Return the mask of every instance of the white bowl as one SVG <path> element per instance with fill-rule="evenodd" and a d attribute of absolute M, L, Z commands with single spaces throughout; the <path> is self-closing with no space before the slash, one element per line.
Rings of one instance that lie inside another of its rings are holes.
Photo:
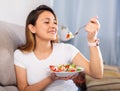
<path fill-rule="evenodd" d="M 56 74 L 56 76 L 61 77 L 63 77 L 72 76 L 80 72 L 84 71 L 84 69 L 80 67 L 78 68 L 82 69 L 80 71 L 70 72 L 62 72 L 64 71 L 60 72 L 51 72 Z"/>

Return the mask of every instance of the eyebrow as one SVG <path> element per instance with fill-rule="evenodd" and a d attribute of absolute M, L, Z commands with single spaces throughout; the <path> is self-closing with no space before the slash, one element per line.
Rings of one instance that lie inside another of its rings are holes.
<path fill-rule="evenodd" d="M 41 19 L 44 20 L 50 20 L 50 18 L 43 18 L 45 19 Z M 57 21 L 56 20 L 55 17 L 53 20 Z"/>

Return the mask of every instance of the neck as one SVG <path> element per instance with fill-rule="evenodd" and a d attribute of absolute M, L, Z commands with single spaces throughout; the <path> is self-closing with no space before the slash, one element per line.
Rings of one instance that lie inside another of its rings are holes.
<path fill-rule="evenodd" d="M 40 41 L 38 42 L 37 40 L 36 45 L 36 47 L 34 51 L 35 54 L 38 59 L 44 59 L 48 57 L 50 57 L 48 56 L 52 53 L 53 47 L 52 49 L 52 45 L 50 41 L 48 42 L 44 41 Z"/>
<path fill-rule="evenodd" d="M 52 49 L 52 43 L 50 42 L 38 42 L 40 43 L 36 43 L 36 47 L 35 50 L 38 50 L 40 52 L 45 52 Z"/>

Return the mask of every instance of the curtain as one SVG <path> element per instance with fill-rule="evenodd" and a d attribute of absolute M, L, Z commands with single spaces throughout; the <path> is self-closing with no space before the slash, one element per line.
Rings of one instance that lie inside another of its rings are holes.
<path fill-rule="evenodd" d="M 117 58 L 116 65 L 120 65 L 120 14 L 119 10 L 120 6 L 120 0 L 118 0 L 117 2 L 116 13 L 117 11 L 116 16 L 116 26 L 115 37 L 116 51 L 116 56 Z"/>
<path fill-rule="evenodd" d="M 73 33 L 81 26 L 85 24 L 93 17 L 97 15 L 99 18 L 99 22 L 100 20 L 101 27 L 98 34 L 98 38 L 100 39 L 100 48 L 102 53 L 103 59 L 105 64 L 114 65 L 120 65 L 120 56 L 119 58 L 120 50 L 120 14 L 119 9 L 120 5 L 120 0 L 54 0 L 53 9 L 54 9 L 57 16 L 58 16 L 58 20 L 61 22 L 70 29 L 71 32 Z M 82 53 L 89 59 L 89 50 L 87 44 L 87 33 L 86 33 L 83 28 L 75 38 L 67 42 L 70 43 L 77 47 L 81 52 Z"/>

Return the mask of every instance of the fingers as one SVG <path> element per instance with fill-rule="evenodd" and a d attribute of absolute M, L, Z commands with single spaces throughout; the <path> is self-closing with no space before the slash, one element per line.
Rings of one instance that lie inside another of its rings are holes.
<path fill-rule="evenodd" d="M 78 76 L 78 73 L 75 73 L 77 74 L 70 76 L 72 75 L 70 75 L 66 77 L 60 78 L 63 80 L 68 80 L 72 79 L 72 80 Z"/>
<path fill-rule="evenodd" d="M 53 81 L 56 80 L 68 80 L 72 78 L 70 76 L 66 77 L 62 77 L 56 76 L 56 74 L 55 73 L 51 73 L 51 78 Z"/>
<path fill-rule="evenodd" d="M 56 76 L 53 72 L 51 75 L 51 79 L 54 81 L 55 80 L 68 80 L 76 78 L 78 75 L 78 73 L 74 75 L 70 76 L 72 75 L 70 75 L 66 77 L 60 77 Z"/>
<path fill-rule="evenodd" d="M 100 28 L 100 24 L 98 20 L 98 16 L 94 16 L 96 17 L 91 18 L 87 25 L 86 24 L 85 30 L 89 33 L 94 33 L 98 32 L 99 28 Z"/>
<path fill-rule="evenodd" d="M 92 23 L 99 24 L 98 17 L 99 16 L 96 16 L 90 19 L 91 24 Z"/>
<path fill-rule="evenodd" d="M 94 16 L 96 17 L 91 18 L 87 25 L 86 25 L 85 29 L 88 33 L 88 38 L 89 40 L 93 40 L 97 37 L 98 31 L 100 27 L 100 24 L 98 20 L 98 16 Z"/>
<path fill-rule="evenodd" d="M 100 27 L 100 24 L 98 20 L 98 16 L 93 17 L 91 20 L 90 18 L 90 23 L 95 24 L 96 28 L 97 26 L 97 31 Z"/>
<path fill-rule="evenodd" d="M 53 81 L 57 79 L 55 73 L 51 73 L 51 78 Z"/>

